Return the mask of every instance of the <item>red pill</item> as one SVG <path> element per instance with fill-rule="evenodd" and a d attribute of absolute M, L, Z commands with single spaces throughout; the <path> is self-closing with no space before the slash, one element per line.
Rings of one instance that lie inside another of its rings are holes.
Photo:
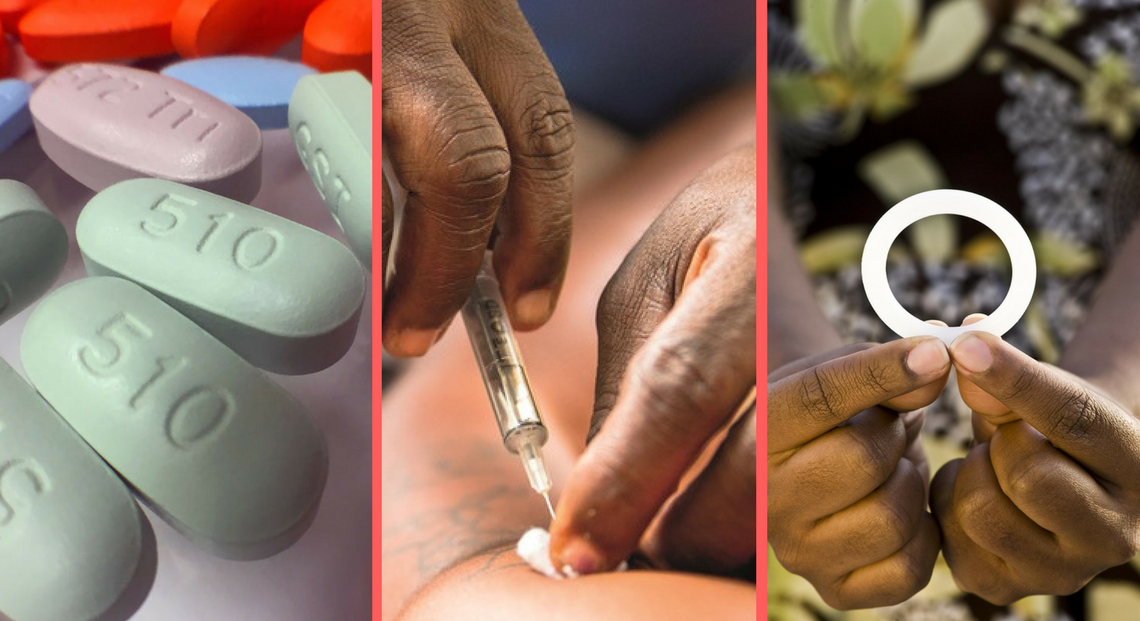
<path fill-rule="evenodd" d="M 372 70 L 372 2 L 368 0 L 326 0 L 312 12 L 305 26 L 303 38 L 302 62 L 323 72 L 356 70 L 371 80 Z"/>
<path fill-rule="evenodd" d="M 46 0 L 0 0 L 0 23 L 5 31 L 11 33 L 17 32 L 17 25 L 20 18 L 33 7 L 44 2 Z"/>
<path fill-rule="evenodd" d="M 3 31 L 0 31 L 0 76 L 7 75 L 9 66 L 10 55 L 6 35 L 5 37 Z"/>
<path fill-rule="evenodd" d="M 38 61 L 58 63 L 130 59 L 165 55 L 174 52 L 170 34 L 171 22 L 181 0 L 49 0 L 32 8 L 19 22 L 19 36 L 27 54 Z"/>
<path fill-rule="evenodd" d="M 176 14 L 172 28 L 172 38 L 178 53 L 185 57 L 196 57 L 227 54 L 265 55 L 274 53 L 300 33 L 310 13 L 321 0 L 184 0 Z"/>

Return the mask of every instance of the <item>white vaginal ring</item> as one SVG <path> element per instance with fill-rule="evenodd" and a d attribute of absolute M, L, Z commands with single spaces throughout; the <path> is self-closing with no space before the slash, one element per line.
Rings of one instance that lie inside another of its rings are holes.
<path fill-rule="evenodd" d="M 866 242 L 862 258 L 862 277 L 865 290 L 872 307 L 885 324 L 901 337 L 928 335 L 938 337 L 949 345 L 957 336 L 969 331 L 983 331 L 1001 336 L 1016 324 L 1030 304 L 1036 281 L 1036 262 L 1031 242 L 1024 230 L 1014 217 L 997 203 L 979 195 L 959 190 L 933 190 L 914 195 L 900 202 L 886 212 L 873 228 Z M 914 222 L 927 217 L 942 214 L 957 215 L 974 219 L 991 229 L 1004 244 L 1012 262 L 1012 282 L 1007 296 L 993 313 L 979 322 L 967 326 L 943 327 L 930 324 L 911 315 L 896 299 L 889 286 L 886 271 L 888 250 L 899 234 Z"/>

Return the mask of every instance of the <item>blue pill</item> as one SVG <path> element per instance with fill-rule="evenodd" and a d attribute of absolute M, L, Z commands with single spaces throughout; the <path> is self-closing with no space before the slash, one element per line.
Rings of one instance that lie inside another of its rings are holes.
<path fill-rule="evenodd" d="M 288 105 L 293 91 L 299 79 L 316 71 L 299 63 L 270 58 L 247 56 L 219 56 L 184 61 L 173 64 L 163 69 L 161 73 L 186 83 L 210 94 L 244 112 L 262 129 L 278 129 L 288 127 Z"/>
<path fill-rule="evenodd" d="M 18 79 L 2 79 L 0 83 L 0 152 L 6 151 L 11 146 L 32 128 L 33 124 L 28 104 L 32 89 L 28 83 Z"/>

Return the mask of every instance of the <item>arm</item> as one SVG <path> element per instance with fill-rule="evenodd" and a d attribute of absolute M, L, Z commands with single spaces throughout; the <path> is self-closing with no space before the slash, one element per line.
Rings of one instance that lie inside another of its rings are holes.
<path fill-rule="evenodd" d="M 639 571 L 593 575 L 574 580 L 553 581 L 533 572 L 507 550 L 497 550 L 476 556 L 448 570 L 423 591 L 417 594 L 403 614 L 398 617 L 399 621 L 445 621 L 451 619 L 480 619 L 484 621 L 515 621 L 519 619 L 541 619 L 549 621 L 574 621 L 582 619 L 615 619 L 664 620 L 716 619 L 724 621 L 755 620 L 756 589 L 737 581 L 679 573 Z"/>
<path fill-rule="evenodd" d="M 1114 396 L 1133 413 L 1140 412 L 1140 385 L 1135 381 L 1140 374 L 1140 330 L 1136 330 L 1136 318 L 1140 308 L 1140 291 L 1136 288 L 1140 279 L 1140 226 L 1136 226 L 1102 282 L 1080 328 L 1064 352 L 1059 366 L 1080 376 Z"/>
<path fill-rule="evenodd" d="M 518 460 L 503 449 L 461 324 L 454 327 L 424 359 L 416 361 L 396 386 L 383 394 L 382 501 L 383 619 L 392 619 L 418 590 L 416 609 L 426 605 L 422 600 L 450 592 L 454 573 L 499 553 L 504 562 L 519 562 L 512 552 L 506 551 L 528 527 L 546 525 L 549 519 L 540 499 L 528 488 Z M 546 452 L 558 495 L 573 462 L 584 448 L 592 404 L 595 361 L 594 311 L 603 286 L 660 208 L 694 176 L 728 150 L 754 135 L 754 90 L 738 89 L 703 107 L 643 147 L 623 169 L 588 193 L 575 209 L 574 260 L 567 275 L 563 305 L 544 329 L 520 338 L 530 377 L 552 437 Z M 519 567 L 494 578 L 508 582 L 530 571 Z M 701 579 L 668 579 L 667 586 L 700 584 Z M 750 592 L 746 611 L 755 611 L 755 586 L 745 585 Z M 531 597 L 525 594 L 510 604 L 522 607 Z M 623 589 L 631 583 L 623 577 L 612 589 Z M 530 590 L 544 598 L 545 589 Z"/>
<path fill-rule="evenodd" d="M 815 300 L 809 279 L 799 259 L 793 233 L 784 213 L 784 198 L 775 123 L 770 114 L 768 155 L 768 369 L 775 369 L 797 359 L 831 350 L 843 344 L 840 336 L 824 315 Z"/>

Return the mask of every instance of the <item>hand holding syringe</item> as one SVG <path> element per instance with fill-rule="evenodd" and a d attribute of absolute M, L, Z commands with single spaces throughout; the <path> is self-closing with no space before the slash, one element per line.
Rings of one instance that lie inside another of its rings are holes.
<path fill-rule="evenodd" d="M 504 445 L 512 453 L 519 455 L 531 487 L 543 497 L 553 519 L 555 513 L 549 496 L 552 485 L 541 449 L 549 437 L 537 407 L 510 324 L 488 250 L 477 275 L 475 285 L 461 312 L 495 416 Z M 395 210 L 398 214 L 405 202 L 406 191 L 397 181 L 386 157 L 383 161 L 384 174 L 392 191 Z"/>

